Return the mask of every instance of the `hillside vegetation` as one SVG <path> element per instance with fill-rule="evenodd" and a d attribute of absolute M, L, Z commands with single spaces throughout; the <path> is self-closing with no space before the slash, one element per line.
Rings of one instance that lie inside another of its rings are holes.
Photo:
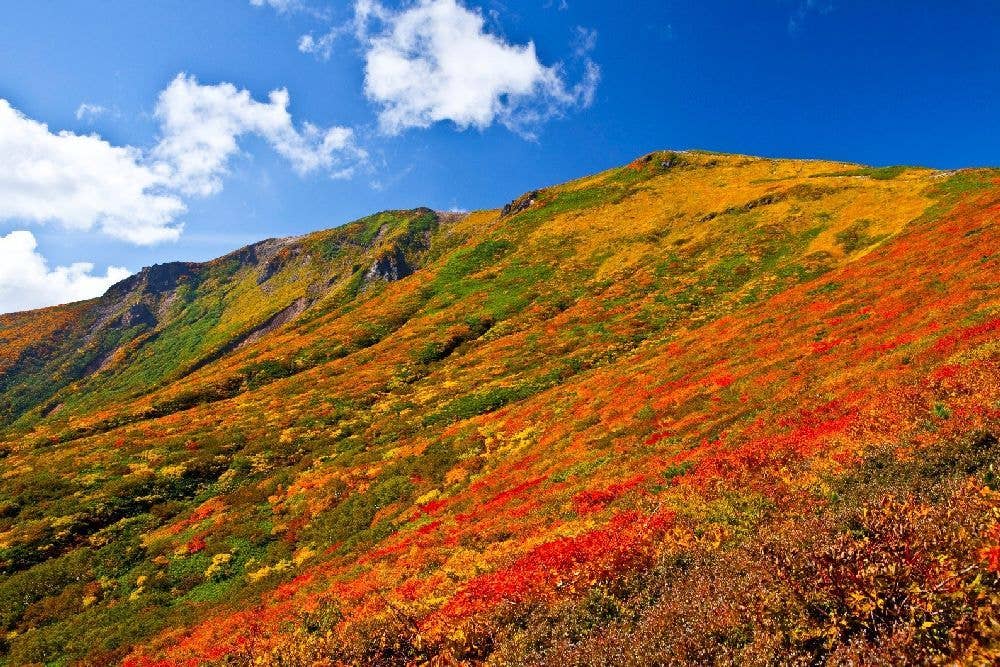
<path fill-rule="evenodd" d="M 691 152 L 657 152 L 595 176 L 525 194 L 501 210 L 446 215 L 426 209 L 384 212 L 329 231 L 262 242 L 207 263 L 150 266 L 92 301 L 0 317 L 0 664 L 253 665 L 423 664 L 554 665 L 996 663 L 1000 650 L 1000 171 L 884 168 Z"/>

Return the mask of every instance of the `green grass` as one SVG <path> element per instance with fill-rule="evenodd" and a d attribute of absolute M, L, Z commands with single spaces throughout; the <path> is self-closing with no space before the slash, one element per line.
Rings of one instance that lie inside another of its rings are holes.
<path fill-rule="evenodd" d="M 1000 178 L 1000 170 L 988 170 L 970 169 L 956 172 L 934 187 L 930 194 L 935 197 L 953 197 L 985 190 L 992 186 L 992 179 Z"/>
<path fill-rule="evenodd" d="M 492 266 L 512 249 L 512 245 L 509 241 L 494 239 L 488 239 L 471 248 L 462 248 L 451 255 L 436 277 L 435 285 L 440 291 L 461 292 L 465 291 L 458 282 L 464 278 Z"/>
<path fill-rule="evenodd" d="M 910 167 L 902 166 L 889 166 L 885 167 L 866 167 L 838 172 L 827 172 L 811 175 L 811 178 L 836 177 L 868 177 L 877 180 L 892 180 L 896 178 L 907 171 Z"/>
<path fill-rule="evenodd" d="M 426 416 L 422 422 L 426 425 L 458 421 L 494 411 L 507 405 L 530 397 L 554 385 L 554 379 L 545 377 L 523 383 L 519 385 L 498 387 L 484 391 L 462 395 L 448 403 L 438 411 Z"/>

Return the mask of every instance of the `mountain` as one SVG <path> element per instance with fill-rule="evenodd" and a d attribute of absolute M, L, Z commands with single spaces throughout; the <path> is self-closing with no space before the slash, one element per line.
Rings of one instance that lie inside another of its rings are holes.
<path fill-rule="evenodd" d="M 686 152 L 654 152 L 618 169 L 525 194 L 499 210 L 454 214 L 423 209 L 384 212 L 325 232 L 260 242 L 208 263 L 150 266 L 91 301 L 0 317 L 0 647 L 3 664 L 250 665 L 370 664 L 987 663 L 1000 659 L 1000 253 L 1000 169 L 932 170 Z"/>

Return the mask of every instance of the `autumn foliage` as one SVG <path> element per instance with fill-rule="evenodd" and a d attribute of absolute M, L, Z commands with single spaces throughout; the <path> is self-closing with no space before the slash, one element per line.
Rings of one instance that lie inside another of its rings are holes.
<path fill-rule="evenodd" d="M 770 664 L 995 663 L 1000 657 L 1000 283 L 1000 173 L 990 170 L 859 169 L 850 165 L 687 152 L 652 154 L 618 169 L 537 192 L 509 210 L 444 215 L 423 209 L 379 214 L 335 230 L 258 245 L 208 264 L 153 271 L 104 300 L 0 318 L 0 457 L 0 646 L 5 664 L 247 665 L 432 664 Z"/>

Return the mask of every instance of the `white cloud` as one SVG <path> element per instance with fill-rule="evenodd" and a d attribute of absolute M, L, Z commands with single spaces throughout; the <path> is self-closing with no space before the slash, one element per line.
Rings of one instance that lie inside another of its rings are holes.
<path fill-rule="evenodd" d="M 0 99 L 0 192 L 0 218 L 40 223 L 56 221 L 71 229 L 86 230 L 96 227 L 109 235 L 139 244 L 146 244 L 175 239 L 179 236 L 182 227 L 174 221 L 186 208 L 176 195 L 162 191 L 163 180 L 155 165 L 146 164 L 139 150 L 129 147 L 116 147 L 96 135 L 79 135 L 66 131 L 54 133 L 44 124 L 28 118 L 13 108 L 6 100 Z"/>
<path fill-rule="evenodd" d="M 306 122 L 296 127 L 288 111 L 289 95 L 283 88 L 271 92 L 267 102 L 254 101 L 249 92 L 227 83 L 204 85 L 182 73 L 161 93 L 156 108 L 162 137 L 149 152 L 128 146 L 114 146 L 96 134 L 80 135 L 67 131 L 53 132 L 43 123 L 30 119 L 0 98 L 0 221 L 59 224 L 66 229 L 82 231 L 94 230 L 136 244 L 150 244 L 178 239 L 184 226 L 177 220 L 186 210 L 184 197 L 212 195 L 220 190 L 230 159 L 239 151 L 238 139 L 251 133 L 262 137 L 301 174 L 324 171 L 332 178 L 345 178 L 367 155 L 355 146 L 351 129 L 341 127 L 321 128 Z M 0 238 L 0 312 L 38 307 L 96 296 L 129 273 L 126 269 L 111 266 L 104 275 L 94 274 L 92 263 L 78 263 L 49 270 L 30 231 L 16 231 Z M 95 105 L 83 104 L 77 112 L 81 119 L 98 113 Z"/>
<path fill-rule="evenodd" d="M 108 110 L 102 105 L 86 103 L 80 104 L 75 113 L 75 117 L 79 120 L 89 120 L 105 114 Z"/>
<path fill-rule="evenodd" d="M 192 77 L 181 74 L 161 94 L 155 110 L 161 125 L 161 140 L 149 153 L 129 146 L 114 146 L 97 135 L 78 135 L 68 131 L 52 132 L 45 124 L 28 118 L 0 98 L 0 220 L 40 223 L 56 222 L 73 231 L 97 229 L 110 236 L 137 244 L 150 244 L 178 239 L 184 226 L 177 220 L 186 210 L 184 196 L 206 196 L 219 192 L 229 161 L 239 150 L 238 139 L 250 133 L 261 136 L 301 174 L 323 170 L 336 179 L 350 176 L 354 167 L 367 156 L 354 145 L 352 130 L 342 127 L 320 128 L 307 122 L 296 128 L 288 111 L 289 95 L 283 88 L 271 92 L 267 103 L 253 100 L 249 92 L 229 84 L 201 85 Z"/>
<path fill-rule="evenodd" d="M 534 44 L 514 45 L 487 31 L 482 13 L 468 9 L 454 0 L 421 0 L 397 13 L 372 0 L 356 0 L 355 19 L 358 36 L 365 46 L 365 94 L 379 106 L 379 124 L 385 134 L 397 134 L 409 128 L 425 128 L 441 121 L 452 121 L 461 129 L 472 127 L 483 129 L 497 122 L 528 137 L 539 123 L 575 107 L 590 105 L 599 79 L 599 67 L 587 58 L 582 79 L 575 85 L 567 85 L 561 66 L 545 66 L 539 61 Z"/>
<path fill-rule="evenodd" d="M 329 60 L 332 53 L 332 49 L 335 42 L 346 30 L 341 27 L 335 27 L 315 38 L 312 33 L 303 35 L 299 38 L 298 45 L 298 50 L 302 53 L 311 54 L 324 61 Z"/>
<path fill-rule="evenodd" d="M 109 267 L 103 275 L 94 274 L 94 264 L 83 262 L 49 269 L 46 260 L 36 251 L 37 245 L 35 237 L 29 231 L 14 231 L 0 238 L 0 256 L 3 260 L 0 264 L 0 313 L 18 311 L 92 298 L 100 295 L 111 285 L 129 276 L 131 272 L 121 267 Z"/>
<path fill-rule="evenodd" d="M 162 92 L 156 106 L 156 116 L 161 124 L 162 137 L 152 154 L 158 161 L 169 166 L 168 183 L 185 194 L 207 196 L 220 190 L 229 159 L 238 152 L 237 139 L 246 134 L 255 134 L 262 137 L 302 175 L 321 169 L 341 177 L 350 171 L 357 162 L 365 158 L 365 152 L 355 146 L 352 129 L 342 127 L 320 128 L 308 122 L 296 129 L 288 112 L 289 96 L 285 89 L 272 90 L 266 103 L 255 101 L 247 90 L 238 90 L 233 84 L 201 85 L 194 77 L 181 74 Z"/>

